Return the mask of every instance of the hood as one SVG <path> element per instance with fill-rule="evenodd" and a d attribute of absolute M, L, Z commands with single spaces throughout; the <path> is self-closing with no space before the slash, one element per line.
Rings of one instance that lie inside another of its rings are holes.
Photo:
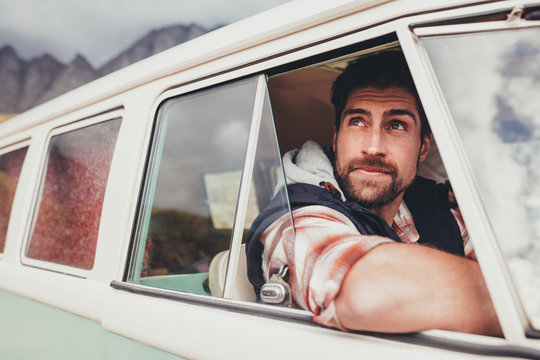
<path fill-rule="evenodd" d="M 304 183 L 317 186 L 321 186 L 321 182 L 330 182 L 339 192 L 342 200 L 345 201 L 345 198 L 334 176 L 333 166 L 328 156 L 332 152 L 330 144 L 324 147 L 320 145 L 315 141 L 309 140 L 299 149 L 292 150 L 286 153 L 283 158 L 283 164 L 287 185 L 298 183 Z M 276 189 L 279 190 L 283 186 L 281 180 Z"/>

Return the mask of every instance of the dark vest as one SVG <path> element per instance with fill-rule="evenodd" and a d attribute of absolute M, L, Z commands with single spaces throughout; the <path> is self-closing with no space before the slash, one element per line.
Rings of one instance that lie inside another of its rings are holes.
<path fill-rule="evenodd" d="M 418 176 L 411 187 L 405 192 L 404 200 L 412 215 L 417 230 L 420 236 L 419 243 L 428 245 L 450 253 L 463 256 L 464 252 L 463 243 L 459 227 L 450 210 L 447 186 Z M 338 195 L 321 186 L 322 187 L 301 183 L 288 185 L 286 190 L 288 194 L 291 210 L 312 205 L 322 205 L 333 209 L 343 214 L 350 219 L 360 233 L 367 235 L 380 235 L 401 242 L 397 234 L 382 218 L 355 202 L 351 201 L 342 201 Z M 284 188 L 280 194 L 267 206 L 263 210 L 255 220 L 246 239 L 246 246 L 248 277 L 258 294 L 264 282 L 261 268 L 262 262 L 263 244 L 257 240 L 267 227 L 289 210 L 283 204 Z"/>

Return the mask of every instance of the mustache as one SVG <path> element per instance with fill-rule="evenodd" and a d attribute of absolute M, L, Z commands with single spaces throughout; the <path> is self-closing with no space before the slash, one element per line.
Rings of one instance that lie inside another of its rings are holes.
<path fill-rule="evenodd" d="M 362 159 L 354 159 L 347 164 L 346 169 L 346 174 L 359 169 L 370 171 L 387 173 L 393 177 L 397 177 L 397 166 L 390 162 L 388 162 L 378 158 L 366 158 Z"/>

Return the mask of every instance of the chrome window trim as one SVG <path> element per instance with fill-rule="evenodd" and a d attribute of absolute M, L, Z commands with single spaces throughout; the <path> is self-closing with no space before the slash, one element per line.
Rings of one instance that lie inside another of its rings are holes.
<path fill-rule="evenodd" d="M 254 315 L 269 315 L 278 316 L 293 321 L 301 321 L 299 322 L 314 324 L 311 313 L 304 310 L 289 308 L 281 308 L 258 303 L 239 301 L 220 297 L 216 297 L 160 288 L 139 284 L 116 281 L 112 281 L 110 285 L 114 289 L 161 298 L 196 304 L 197 305 L 204 305 L 229 309 L 238 312 Z"/>

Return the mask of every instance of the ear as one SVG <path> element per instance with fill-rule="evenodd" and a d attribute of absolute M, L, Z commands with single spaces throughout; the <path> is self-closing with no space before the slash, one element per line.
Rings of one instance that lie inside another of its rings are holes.
<path fill-rule="evenodd" d="M 425 160 L 429 152 L 430 146 L 432 139 L 432 135 L 431 134 L 427 136 L 426 136 L 423 138 L 420 150 L 419 157 L 419 161 L 422 162 Z"/>

